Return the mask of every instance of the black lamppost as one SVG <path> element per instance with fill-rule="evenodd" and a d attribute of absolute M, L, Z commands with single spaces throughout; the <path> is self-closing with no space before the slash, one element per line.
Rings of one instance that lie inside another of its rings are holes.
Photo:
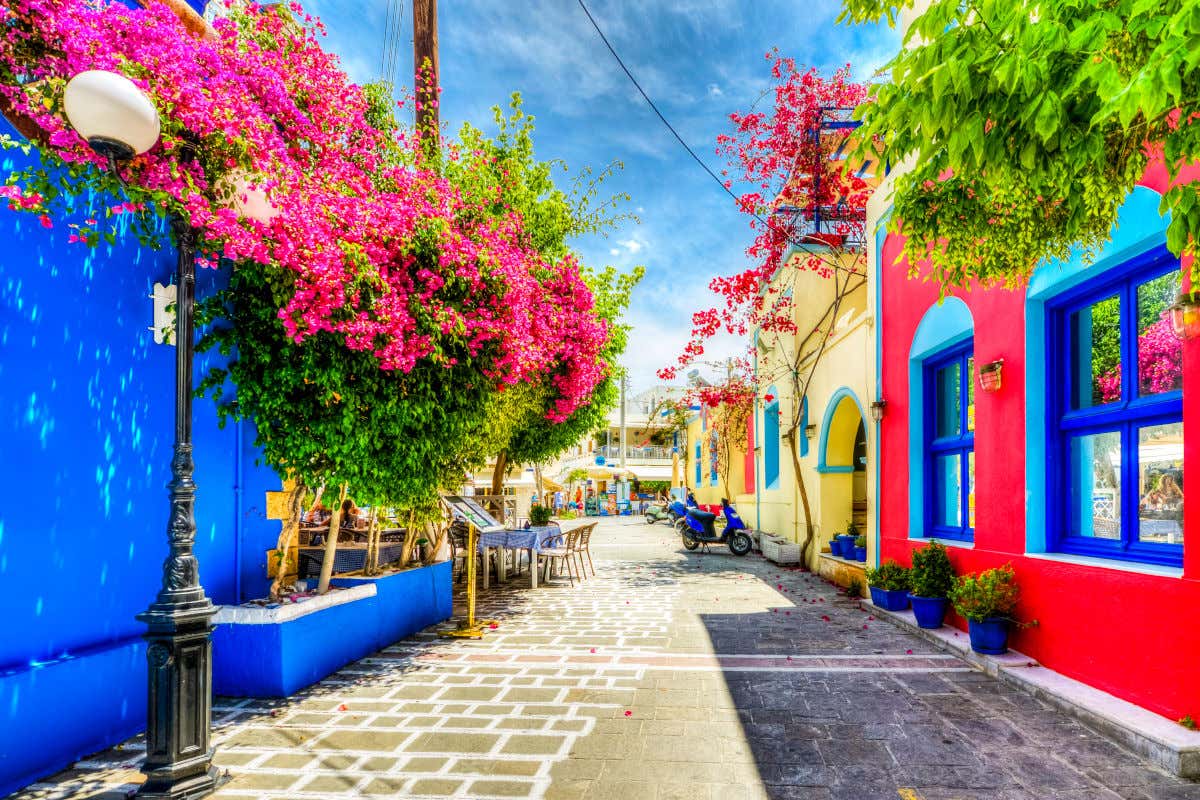
<path fill-rule="evenodd" d="M 212 766 L 211 727 L 211 619 L 215 609 L 201 586 L 193 548 L 195 536 L 193 461 L 192 455 L 193 327 L 196 231 L 177 214 L 171 220 L 177 246 L 176 307 L 175 434 L 168 529 L 169 553 L 164 563 L 161 587 L 153 604 L 137 618 L 147 624 L 148 702 L 145 772 L 146 780 L 138 793 L 141 797 L 190 800 L 208 795 L 215 789 L 217 770 Z M 116 163 L 152 148 L 161 131 L 155 106 L 131 80 L 112 72 L 88 71 L 75 76 L 67 85 L 63 103 L 70 123 L 115 170 Z"/>

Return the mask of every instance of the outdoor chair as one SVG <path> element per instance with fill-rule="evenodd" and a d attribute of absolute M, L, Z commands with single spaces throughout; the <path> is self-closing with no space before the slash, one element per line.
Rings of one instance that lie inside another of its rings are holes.
<path fill-rule="evenodd" d="M 555 534 L 545 539 L 542 543 L 543 549 L 539 549 L 538 556 L 539 562 L 545 560 L 548 570 L 552 571 L 561 564 L 565 564 L 570 582 L 573 588 L 575 577 L 573 562 L 576 555 L 575 550 L 578 539 L 579 530 L 573 530 L 562 534 Z M 563 538 L 565 543 L 552 547 L 547 546 Z"/>
<path fill-rule="evenodd" d="M 595 576 L 594 566 L 590 554 L 590 538 L 596 526 L 595 522 L 579 529 L 579 537 L 576 550 L 581 572 L 583 572 L 583 559 L 586 555 L 587 561 L 587 565 L 590 569 L 592 576 Z"/>

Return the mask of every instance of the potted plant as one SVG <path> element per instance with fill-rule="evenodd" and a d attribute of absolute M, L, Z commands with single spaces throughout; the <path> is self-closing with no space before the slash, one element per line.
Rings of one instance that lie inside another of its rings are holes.
<path fill-rule="evenodd" d="M 854 559 L 861 563 L 865 563 L 867 554 L 866 543 L 866 536 L 859 534 L 854 541 Z"/>
<path fill-rule="evenodd" d="M 971 648 L 978 653 L 996 655 L 1006 652 L 1009 623 L 1019 596 L 1019 591 L 1011 564 L 1006 566 L 983 571 L 977 575 L 965 575 L 956 579 L 954 586 L 949 593 L 949 598 L 957 612 L 968 620 Z"/>
<path fill-rule="evenodd" d="M 840 549 L 841 547 L 839 538 L 840 534 L 835 532 L 831 537 L 829 544 L 831 554 L 835 556 L 839 555 Z"/>
<path fill-rule="evenodd" d="M 536 504 L 531 507 L 529 515 L 530 522 L 532 526 L 541 527 L 549 524 L 551 517 L 551 511 L 549 507 L 541 504 Z"/>
<path fill-rule="evenodd" d="M 841 543 L 841 549 L 840 556 L 847 559 L 852 559 L 854 556 L 854 543 L 859 534 L 858 527 L 851 521 L 847 521 L 847 532 L 844 534 L 839 534 L 838 538 Z"/>
<path fill-rule="evenodd" d="M 888 560 L 877 568 L 869 568 L 864 572 L 869 585 L 872 603 L 887 611 L 904 611 L 908 606 L 909 570 L 892 560 Z"/>
<path fill-rule="evenodd" d="M 910 575 L 910 602 L 919 627 L 932 629 L 942 627 L 950 591 L 954 588 L 955 578 L 945 545 L 932 541 L 928 546 L 914 551 L 912 557 L 913 564 Z"/>

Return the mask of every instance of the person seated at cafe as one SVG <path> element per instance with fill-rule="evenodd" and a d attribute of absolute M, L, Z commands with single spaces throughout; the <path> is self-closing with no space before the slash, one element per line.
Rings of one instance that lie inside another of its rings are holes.
<path fill-rule="evenodd" d="M 347 498 L 342 505 L 342 517 L 341 524 L 343 528 L 361 529 L 366 527 L 366 520 L 361 511 L 354 503 L 351 499 Z"/>

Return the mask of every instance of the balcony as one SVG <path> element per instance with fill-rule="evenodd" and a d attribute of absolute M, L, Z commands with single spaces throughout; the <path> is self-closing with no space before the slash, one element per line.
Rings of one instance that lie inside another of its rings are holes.
<path fill-rule="evenodd" d="M 861 252 L 865 247 L 865 213 L 839 205 L 801 208 L 793 206 L 779 206 L 774 213 L 777 219 L 784 224 L 794 246 L 821 247 L 846 251 Z"/>

